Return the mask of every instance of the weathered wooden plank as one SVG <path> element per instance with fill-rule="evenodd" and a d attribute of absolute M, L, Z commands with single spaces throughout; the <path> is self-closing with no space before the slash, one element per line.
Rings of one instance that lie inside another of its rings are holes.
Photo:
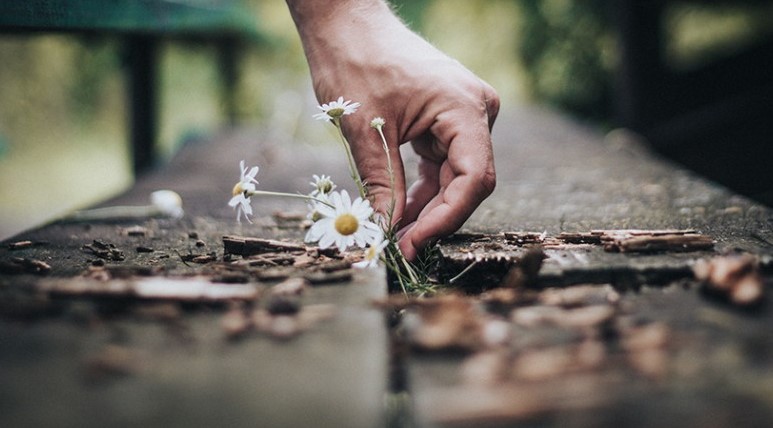
<path fill-rule="evenodd" d="M 226 203 L 246 145 L 243 138 L 232 138 L 186 148 L 169 166 L 142 179 L 132 190 L 114 201 L 116 205 L 146 204 L 148 191 L 171 186 L 182 195 L 186 214 L 184 218 L 110 219 L 81 223 L 59 222 L 28 232 L 0 246 L 0 261 L 23 267 L 0 275 L 0 426 L 111 426 L 122 425 L 255 426 L 332 426 L 355 427 L 384 425 L 388 375 L 388 329 L 382 311 L 371 307 L 371 300 L 384 297 L 387 289 L 384 270 L 352 270 L 348 260 L 304 246 L 301 226 L 278 228 L 272 218 L 274 211 L 297 207 L 275 199 L 261 200 L 252 225 L 238 225 Z M 336 163 L 338 147 L 333 155 L 323 148 L 307 159 L 292 153 L 296 165 L 307 164 L 309 174 L 318 173 L 324 160 L 326 172 L 346 177 L 345 158 Z M 224 247 L 223 236 L 233 236 L 262 248 L 258 256 L 234 254 Z M 261 183 L 298 181 L 286 168 L 272 168 L 261 162 Z M 289 277 L 304 277 L 309 281 L 298 294 L 285 295 L 268 287 Z M 36 260 L 49 266 L 45 276 L 31 272 L 15 259 Z M 281 159 L 282 147 L 253 148 L 258 157 L 263 149 Z M 37 244 L 10 245 L 26 241 Z"/>
<path fill-rule="evenodd" d="M 441 241 L 443 273 L 447 279 L 474 265 L 457 283 L 473 291 L 492 289 L 479 297 L 470 297 L 478 322 L 480 335 L 506 331 L 505 344 L 467 347 L 465 352 L 422 349 L 407 353 L 404 362 L 416 422 L 420 426 L 617 426 L 703 426 L 707 424 L 765 424 L 773 415 L 773 405 L 769 399 L 773 353 L 765 343 L 771 343 L 770 292 L 760 296 L 764 303 L 751 309 L 740 309 L 726 290 L 712 298 L 723 285 L 700 285 L 693 278 L 693 266 L 724 253 L 751 253 L 766 273 L 748 277 L 770 285 L 773 262 L 773 212 L 649 155 L 629 140 L 601 136 L 552 114 L 524 109 L 495 129 L 495 150 L 498 166 L 498 188 L 466 224 L 460 235 Z M 429 324 L 417 308 L 407 308 L 404 323 L 407 340 L 427 340 L 425 335 L 451 335 L 463 329 L 453 324 L 454 316 L 445 316 L 446 324 Z M 586 283 L 613 284 L 619 295 L 613 300 L 560 295 L 549 286 L 560 286 L 577 295 L 592 295 Z M 546 256 L 536 277 L 528 281 L 518 266 L 529 261 L 536 247 Z M 658 249 L 654 252 L 608 252 L 603 247 L 611 242 L 624 246 L 620 249 Z M 737 287 L 747 279 L 733 280 L 727 287 Z M 674 242 L 690 246 L 689 251 L 671 246 Z M 486 329 L 493 318 L 497 329 Z"/>
<path fill-rule="evenodd" d="M 386 284 L 379 276 L 361 272 L 348 284 L 310 288 L 302 300 L 304 305 L 327 304 L 334 308 L 334 317 L 291 339 L 277 340 L 261 333 L 250 333 L 236 342 L 229 341 L 220 324 L 222 312 L 197 311 L 183 314 L 168 322 L 150 322 L 136 314 L 85 326 L 77 316 L 89 306 L 72 307 L 62 318 L 45 319 L 30 325 L 0 321 L 0 371 L 3 381 L 0 391 L 0 420 L 3 426 L 86 426 L 141 425 L 250 426 L 379 426 L 383 421 L 383 403 L 387 379 L 387 339 L 382 314 L 369 306 L 370 299 L 383 296 Z M 130 357 L 128 362 L 100 361 L 109 347 L 117 347 Z"/>

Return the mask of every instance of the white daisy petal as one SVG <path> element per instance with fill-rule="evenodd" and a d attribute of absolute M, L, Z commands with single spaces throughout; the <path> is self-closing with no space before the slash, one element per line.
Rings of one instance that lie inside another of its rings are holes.
<path fill-rule="evenodd" d="M 307 234 L 306 238 L 307 242 L 318 241 L 320 248 L 326 248 L 334 244 L 342 252 L 353 246 L 364 248 L 371 242 L 382 236 L 379 227 L 369 219 L 373 211 L 369 202 L 357 197 L 353 202 L 346 190 L 339 191 L 332 191 L 326 198 L 332 207 L 320 204 L 317 205 L 317 214 L 323 217 L 315 223 Z"/>
<path fill-rule="evenodd" d="M 229 206 L 236 209 L 237 217 L 237 221 L 241 221 L 242 214 L 252 224 L 248 216 L 252 214 L 251 200 L 249 199 L 250 194 L 255 192 L 256 188 L 255 186 L 258 182 L 255 178 L 259 170 L 258 165 L 251 168 L 245 167 L 245 161 L 241 160 L 239 164 L 240 172 L 240 179 L 232 190 L 234 194 L 228 203 Z"/>

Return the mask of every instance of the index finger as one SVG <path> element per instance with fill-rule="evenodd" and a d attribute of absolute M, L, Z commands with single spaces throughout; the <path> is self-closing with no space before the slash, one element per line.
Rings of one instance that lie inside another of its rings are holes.
<path fill-rule="evenodd" d="M 431 130 L 438 144 L 442 145 L 447 152 L 447 158 L 442 162 L 440 170 L 440 189 L 438 193 L 420 213 L 416 222 L 406 230 L 400 241 L 400 247 L 407 259 L 411 260 L 415 259 L 417 252 L 433 239 L 450 234 L 459 229 L 484 199 L 493 192 L 496 182 L 491 139 L 487 111 L 483 109 L 475 114 L 470 114 L 469 110 L 440 114 Z M 439 152 L 436 148 L 428 150 L 435 153 Z"/>

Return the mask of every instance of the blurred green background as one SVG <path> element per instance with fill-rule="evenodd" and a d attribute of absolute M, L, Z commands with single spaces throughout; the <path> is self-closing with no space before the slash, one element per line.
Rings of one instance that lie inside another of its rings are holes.
<path fill-rule="evenodd" d="M 127 135 L 127 94 L 120 40 L 110 37 L 44 34 L 0 34 L 0 239 L 114 195 L 132 184 Z M 448 54 L 456 58 L 498 90 L 504 107 L 519 103 L 545 103 L 605 127 L 609 125 L 612 76 L 617 60 L 615 40 L 603 0 L 394 0 L 395 7 L 410 26 Z M 251 47 L 241 61 L 238 83 L 237 124 L 260 128 L 282 138 L 314 141 L 317 129 L 309 118 L 315 106 L 302 49 L 283 0 L 255 0 L 248 2 L 259 28 L 268 36 L 263 43 Z M 188 139 L 214 133 L 226 122 L 218 91 L 218 72 L 214 48 L 186 43 L 169 43 L 162 46 L 161 83 L 161 155 L 168 158 Z M 668 63 L 675 68 L 690 68 L 732 50 L 771 30 L 771 7 L 710 6 L 677 2 L 669 8 L 665 38 Z"/>

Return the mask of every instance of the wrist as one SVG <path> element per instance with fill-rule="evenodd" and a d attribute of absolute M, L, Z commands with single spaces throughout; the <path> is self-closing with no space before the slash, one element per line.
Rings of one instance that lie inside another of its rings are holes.
<path fill-rule="evenodd" d="M 332 0 L 328 1 L 306 0 L 286 0 L 292 17 L 298 30 L 303 45 L 304 51 L 310 64 L 323 63 L 328 60 L 331 52 L 336 52 L 340 54 L 343 46 L 347 46 L 349 51 L 354 47 L 362 52 L 368 50 L 366 38 L 384 32 L 393 31 L 395 25 L 403 26 L 400 20 L 393 13 L 389 5 L 383 0 Z"/>

